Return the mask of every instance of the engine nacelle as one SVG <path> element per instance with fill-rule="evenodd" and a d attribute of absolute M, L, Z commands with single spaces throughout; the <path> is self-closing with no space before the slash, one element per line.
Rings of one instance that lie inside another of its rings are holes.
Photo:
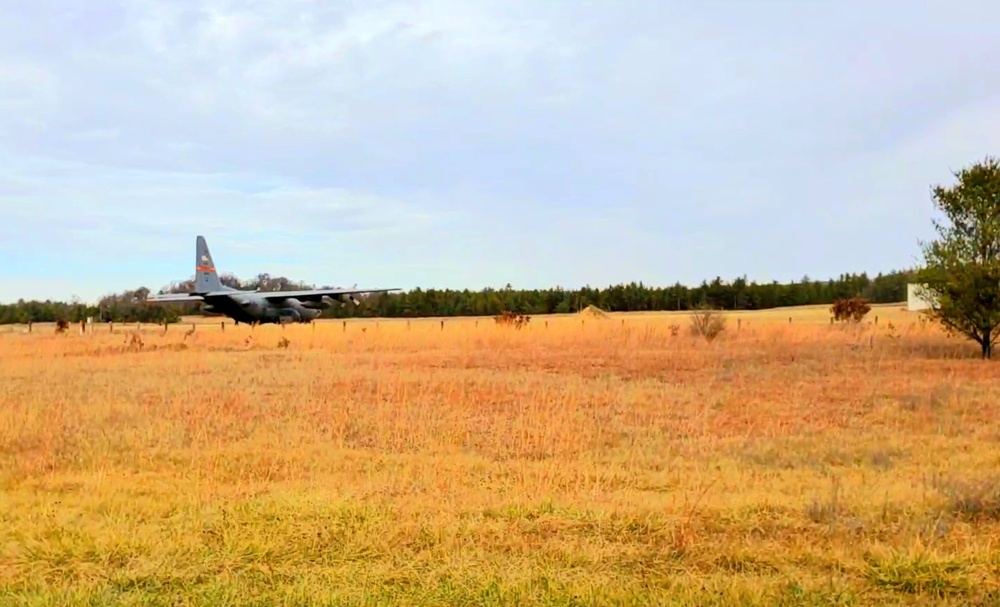
<path fill-rule="evenodd" d="M 345 305 L 350 302 L 360 306 L 360 301 L 355 298 L 351 295 L 344 294 L 333 297 L 328 295 L 321 296 L 320 301 L 315 301 L 297 302 L 299 306 L 306 309 L 317 310 L 327 309 L 336 305 Z"/>
<path fill-rule="evenodd" d="M 309 305 L 302 302 L 295 298 L 288 298 L 283 301 L 279 310 L 279 322 L 306 322 L 314 319 L 320 316 L 321 312 Z"/>
<path fill-rule="evenodd" d="M 278 310 L 278 321 L 283 324 L 287 323 L 300 322 L 302 321 L 302 317 L 297 310 L 290 308 L 282 308 Z"/>
<path fill-rule="evenodd" d="M 304 309 L 303 302 L 295 298 L 287 298 L 282 300 L 280 305 L 284 308 L 299 310 Z"/>

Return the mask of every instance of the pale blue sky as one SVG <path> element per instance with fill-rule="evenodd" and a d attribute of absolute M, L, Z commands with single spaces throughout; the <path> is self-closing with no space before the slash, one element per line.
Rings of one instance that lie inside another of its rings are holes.
<path fill-rule="evenodd" d="M 849 0 L 613 0 L 438 0 L 434 1 L 196 0 L 0 0 L 0 301 L 33 298 L 85 298 L 144 285 L 153 289 L 193 274 L 195 235 L 206 235 L 220 269 L 245 277 L 265 271 L 319 284 L 368 287 L 600 286 L 634 280 L 661 285 L 715 277 L 785 280 L 907 267 L 920 255 L 916 239 L 931 236 L 931 184 L 951 180 L 951 171 L 1000 150 L 1000 3 L 987 1 Z"/>

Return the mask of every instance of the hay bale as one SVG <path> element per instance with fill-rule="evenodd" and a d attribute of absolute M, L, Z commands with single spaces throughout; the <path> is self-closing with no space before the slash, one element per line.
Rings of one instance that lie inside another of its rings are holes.
<path fill-rule="evenodd" d="M 601 319 L 605 319 L 609 318 L 608 313 L 593 305 L 589 305 L 580 311 L 580 315 L 590 318 Z"/>

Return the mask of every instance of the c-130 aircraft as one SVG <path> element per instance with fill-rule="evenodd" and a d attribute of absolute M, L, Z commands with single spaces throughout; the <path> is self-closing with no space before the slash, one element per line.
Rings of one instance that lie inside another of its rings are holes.
<path fill-rule="evenodd" d="M 381 289 L 326 289 L 264 292 L 239 290 L 223 285 L 218 276 L 205 237 L 198 235 L 196 241 L 196 275 L 194 288 L 191 292 L 153 295 L 148 296 L 146 301 L 150 303 L 178 303 L 203 302 L 202 311 L 226 315 L 237 323 L 258 324 L 282 324 L 294 322 L 307 323 L 318 317 L 323 310 L 338 302 L 344 304 L 348 302 L 360 305 L 354 294 L 391 292 L 402 290 L 397 288 Z"/>

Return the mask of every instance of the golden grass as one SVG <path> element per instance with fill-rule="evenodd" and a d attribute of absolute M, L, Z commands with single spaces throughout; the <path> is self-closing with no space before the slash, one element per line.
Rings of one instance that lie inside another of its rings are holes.
<path fill-rule="evenodd" d="M 824 308 L 732 314 L 727 331 L 711 343 L 690 336 L 683 314 L 535 317 L 522 331 L 494 326 L 492 319 L 337 321 L 298 326 L 250 329 L 206 322 L 185 340 L 186 326 L 142 329 L 143 348 L 125 344 L 130 326 L 57 336 L 49 326 L 0 338 L 0 603 L 30 605 L 334 604 L 351 605 L 638 605 L 998 604 L 1000 585 L 1000 375 L 996 363 L 979 361 L 975 344 L 947 339 L 894 306 L 876 307 L 862 327 L 829 326 Z"/>

